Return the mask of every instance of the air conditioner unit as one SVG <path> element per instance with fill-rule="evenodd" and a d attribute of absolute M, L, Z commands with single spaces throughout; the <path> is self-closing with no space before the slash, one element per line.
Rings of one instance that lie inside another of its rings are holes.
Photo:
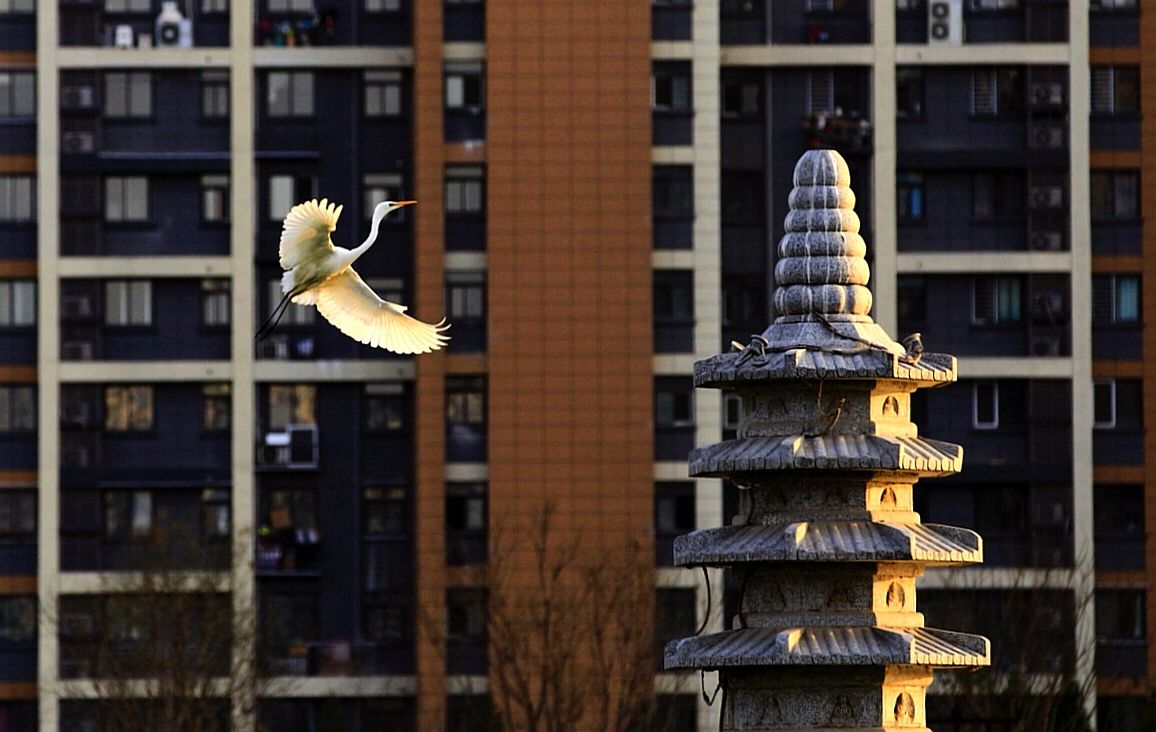
<path fill-rule="evenodd" d="M 95 311 L 91 298 L 86 295 L 66 295 L 62 297 L 62 320 L 82 320 L 92 318 Z"/>
<path fill-rule="evenodd" d="M 299 425 L 288 425 L 284 431 L 266 433 L 261 449 L 260 462 L 269 465 L 275 465 L 293 469 L 309 469 L 318 467 L 318 430 L 316 425 L 297 424 Z"/>
<path fill-rule="evenodd" d="M 962 6 L 961 0 L 931 0 L 928 4 L 928 44 L 933 45 L 962 45 L 963 37 Z"/>
<path fill-rule="evenodd" d="M 1043 336 L 1033 336 L 1030 341 L 1030 355 L 1037 357 L 1054 357 L 1060 355 L 1060 340 L 1059 336 L 1053 335 L 1047 335 Z"/>
<path fill-rule="evenodd" d="M 1059 231 L 1047 230 L 1049 231 L 1035 231 L 1030 234 L 1030 245 L 1032 249 L 1048 251 L 1058 251 L 1062 250 L 1063 244 L 1063 234 Z"/>
<path fill-rule="evenodd" d="M 90 361 L 94 359 L 94 344 L 88 340 L 67 340 L 61 342 L 61 356 L 64 361 Z"/>
<path fill-rule="evenodd" d="M 67 131 L 62 133 L 61 146 L 61 152 L 65 154 L 79 154 L 95 152 L 95 134 L 90 131 Z"/>
<path fill-rule="evenodd" d="M 1064 203 L 1064 190 L 1062 185 L 1051 184 L 1053 185 L 1033 185 L 1030 190 L 1029 199 L 1030 208 L 1034 210 L 1047 209 L 1059 209 L 1063 207 Z"/>
<path fill-rule="evenodd" d="M 79 111 L 95 109 L 96 104 L 94 87 L 90 85 L 74 85 L 64 85 L 61 90 L 61 109 L 67 111 Z"/>
<path fill-rule="evenodd" d="M 1065 126 L 1061 123 L 1038 123 L 1029 126 L 1028 144 L 1033 149 L 1063 149 L 1066 143 Z"/>
<path fill-rule="evenodd" d="M 1037 108 L 1062 107 L 1064 103 L 1064 85 L 1060 82 L 1035 82 L 1030 85 L 1029 99 L 1032 106 Z"/>

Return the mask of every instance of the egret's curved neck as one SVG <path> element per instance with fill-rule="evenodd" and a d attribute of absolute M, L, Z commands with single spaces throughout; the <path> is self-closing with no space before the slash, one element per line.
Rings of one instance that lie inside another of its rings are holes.
<path fill-rule="evenodd" d="M 354 260 L 364 254 L 373 244 L 377 238 L 381 221 L 387 212 L 386 210 L 375 211 L 371 224 L 371 229 L 368 236 L 361 245 L 352 250 Z"/>

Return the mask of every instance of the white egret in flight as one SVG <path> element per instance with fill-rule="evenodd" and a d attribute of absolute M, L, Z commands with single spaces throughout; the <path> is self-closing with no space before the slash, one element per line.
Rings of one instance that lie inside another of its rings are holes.
<path fill-rule="evenodd" d="M 385 201 L 375 206 L 369 235 L 361 245 L 352 250 L 333 245 L 329 235 L 334 229 L 343 207 L 316 199 L 294 206 L 285 218 L 279 247 L 279 263 L 285 271 L 282 277 L 283 298 L 255 335 L 259 341 L 271 334 L 290 302 L 302 305 L 315 305 L 323 316 L 344 333 L 356 341 L 402 354 L 426 353 L 442 348 L 450 338 L 443 332 L 449 328 L 444 319 L 436 324 L 424 323 L 405 314 L 407 307 L 380 299 L 352 268 L 352 264 L 370 248 L 376 240 L 381 220 L 391 212 L 416 201 Z"/>

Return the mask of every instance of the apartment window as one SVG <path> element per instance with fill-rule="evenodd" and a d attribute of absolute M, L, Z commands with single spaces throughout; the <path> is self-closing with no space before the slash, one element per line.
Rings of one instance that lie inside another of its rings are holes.
<path fill-rule="evenodd" d="M 144 385 L 105 387 L 104 394 L 105 410 L 104 427 L 107 432 L 135 432 L 152 430 L 154 423 L 154 394 L 152 386 Z"/>
<path fill-rule="evenodd" d="M 146 538 L 152 534 L 154 522 L 152 493 L 146 491 L 106 491 L 104 495 L 104 538 L 117 540 Z"/>
<path fill-rule="evenodd" d="M 1136 8 L 1137 4 L 1137 0 L 1090 0 L 1089 5 L 1090 9 L 1097 11 L 1132 10 Z"/>
<path fill-rule="evenodd" d="M 927 311 L 927 285 L 925 277 L 917 275 L 900 275 L 897 279 L 897 298 L 898 318 L 900 322 L 909 323 L 921 323 L 926 321 Z"/>
<path fill-rule="evenodd" d="M 657 165 L 652 168 L 652 188 L 653 214 L 656 219 L 675 219 L 692 218 L 694 214 L 693 171 L 692 166 L 672 165 Z"/>
<path fill-rule="evenodd" d="M 0 327 L 27 327 L 36 325 L 36 280 L 0 280 Z"/>
<path fill-rule="evenodd" d="M 1145 606 L 1145 591 L 1138 589 L 1096 589 L 1095 594 L 1096 634 L 1098 641 L 1142 641 L 1146 639 Z"/>
<path fill-rule="evenodd" d="M 924 222 L 926 217 L 925 206 L 925 186 L 923 173 L 908 171 L 899 171 L 896 175 L 898 218 L 900 223 Z"/>
<path fill-rule="evenodd" d="M 0 596 L 0 645 L 34 645 L 36 641 L 38 609 L 38 599 L 33 596 Z"/>
<path fill-rule="evenodd" d="M 924 76 L 922 68 L 900 67 L 896 69 L 896 114 L 898 119 L 921 119 L 924 115 Z"/>
<path fill-rule="evenodd" d="M 105 299 L 104 316 L 105 324 L 111 326 L 150 326 L 152 322 L 152 283 L 148 280 L 110 280 L 105 282 Z"/>
<path fill-rule="evenodd" d="M 983 221 L 999 221 L 1016 219 L 1023 216 L 1025 195 L 1023 174 L 1016 171 L 998 171 L 974 174 L 972 179 L 973 203 L 973 218 Z"/>
<path fill-rule="evenodd" d="M 35 9 L 35 0 L 0 0 L 0 14 L 32 13 Z"/>
<path fill-rule="evenodd" d="M 762 112 L 762 87 L 758 81 L 741 79 L 723 79 L 722 86 L 722 117 L 729 118 L 758 117 Z"/>
<path fill-rule="evenodd" d="M 1022 322 L 1023 314 L 1022 278 L 1015 276 L 976 277 L 973 286 L 973 310 L 972 323 L 979 325 L 1012 324 Z"/>
<path fill-rule="evenodd" d="M 104 179 L 104 221 L 113 223 L 144 222 L 149 221 L 149 187 L 148 178 L 141 176 L 111 176 Z"/>
<path fill-rule="evenodd" d="M 9 538 L 27 538 L 36 536 L 37 528 L 37 495 L 35 490 L 0 490 L 0 539 Z"/>
<path fill-rule="evenodd" d="M 1009 68 L 982 68 L 973 70 L 971 80 L 971 115 L 978 117 L 990 117 L 1014 115 L 1022 111 L 1023 92 L 1022 75 L 1019 69 Z"/>
<path fill-rule="evenodd" d="M 232 404 L 231 395 L 231 385 L 226 383 L 208 384 L 202 386 L 203 419 L 202 426 L 205 431 L 226 431 L 230 429 Z"/>
<path fill-rule="evenodd" d="M 1099 379 L 1093 381 L 1093 427 L 1097 429 L 1112 429 L 1116 427 L 1117 418 L 1116 411 L 1116 381 L 1112 379 Z"/>
<path fill-rule="evenodd" d="M 35 221 L 36 213 L 35 176 L 29 175 L 0 175 L 0 222 L 7 223 L 30 223 Z"/>
<path fill-rule="evenodd" d="M 365 174 L 362 179 L 362 195 L 363 205 L 362 209 L 365 220 L 369 221 L 377 204 L 389 200 L 396 201 L 404 199 L 402 174 L 394 173 L 377 173 L 375 174 Z M 407 212 L 404 208 L 392 213 L 382 222 L 396 224 L 405 220 Z"/>
<path fill-rule="evenodd" d="M 313 12 L 314 8 L 314 0 L 266 0 L 268 9 L 271 12 L 298 13 Z"/>
<path fill-rule="evenodd" d="M 691 96 L 691 73 L 689 64 L 680 62 L 669 62 L 653 64 L 651 83 L 651 94 L 652 110 L 666 112 L 687 112 L 692 109 Z"/>
<path fill-rule="evenodd" d="M 201 220 L 206 223 L 227 223 L 229 219 L 229 177 L 225 175 L 206 175 L 201 177 Z"/>
<path fill-rule="evenodd" d="M 105 11 L 111 13 L 148 13 L 151 9 L 151 4 L 150 0 L 104 0 Z"/>
<path fill-rule="evenodd" d="M 290 304 L 286 308 L 280 322 L 281 326 L 306 326 L 315 322 L 316 308 L 312 306 Z M 267 315 L 271 316 L 284 295 L 283 291 L 280 278 L 269 281 L 268 286 Z"/>
<path fill-rule="evenodd" d="M 269 198 L 269 206 L 267 210 L 268 220 L 279 222 L 283 220 L 293 206 L 300 202 L 316 197 L 316 178 L 312 176 L 279 174 L 274 174 L 267 177 L 267 187 Z"/>
<path fill-rule="evenodd" d="M 201 84 L 201 116 L 205 119 L 227 119 L 229 114 L 229 75 L 227 71 L 203 71 L 200 76 Z"/>
<path fill-rule="evenodd" d="M 296 117 L 306 117 L 314 115 L 314 77 L 313 72 L 293 71 L 267 73 L 266 100 L 266 111 L 268 116 L 277 118 Z"/>
<path fill-rule="evenodd" d="M 978 381 L 973 384 L 973 427 L 977 429 L 998 429 L 1000 421 L 999 383 L 994 381 Z"/>
<path fill-rule="evenodd" d="M 653 274 L 653 320 L 655 348 L 656 352 L 685 352 L 693 349 L 694 308 L 693 274 L 690 270 L 655 270 Z"/>
<path fill-rule="evenodd" d="M 315 593 L 275 591 L 262 593 L 260 624 L 262 640 L 275 647 L 269 649 L 270 653 L 277 655 L 284 654 L 287 644 L 314 641 L 318 638 L 320 625 L 318 605 L 318 597 Z"/>
<path fill-rule="evenodd" d="M 448 589 L 446 595 L 447 671 L 451 673 L 484 673 L 486 668 L 486 655 L 488 611 L 487 591 L 479 589 Z"/>
<path fill-rule="evenodd" d="M 1141 280 L 1139 275 L 1093 275 L 1092 279 L 1093 323 L 1098 325 L 1107 324 L 1115 324 L 1138 323 L 1140 319 L 1140 288 Z"/>
<path fill-rule="evenodd" d="M 363 399 L 364 419 L 364 429 L 370 433 L 399 432 L 406 430 L 409 425 L 409 403 L 406 397 L 404 384 L 399 383 L 372 383 L 366 385 Z"/>
<path fill-rule="evenodd" d="M 485 460 L 487 411 L 486 406 L 486 385 L 483 377 L 447 377 L 445 385 L 446 415 L 446 451 L 448 460 L 453 461 L 479 462 Z"/>
<path fill-rule="evenodd" d="M 368 535 L 401 537 L 410 534 L 412 524 L 409 515 L 409 504 L 407 496 L 407 489 L 403 486 L 376 486 L 363 488 L 363 511 L 364 533 Z"/>
<path fill-rule="evenodd" d="M 225 540 L 231 537 L 231 496 L 229 491 L 225 489 L 212 489 L 206 488 L 201 491 L 200 509 L 201 527 L 201 536 L 211 541 L 218 541 Z"/>
<path fill-rule="evenodd" d="M 484 107 L 484 76 L 482 64 L 476 62 L 462 63 L 452 63 L 445 64 L 445 110 L 459 110 L 480 109 Z"/>
<path fill-rule="evenodd" d="M 290 529 L 315 530 L 317 526 L 315 492 L 309 489 L 294 488 L 292 489 L 275 489 L 269 492 L 265 518 L 267 524 L 274 529 Z"/>
<path fill-rule="evenodd" d="M 366 117 L 394 117 L 402 114 L 402 74 L 398 71 L 373 70 L 364 72 L 363 77 L 364 99 L 364 106 L 363 110 Z"/>
<path fill-rule="evenodd" d="M 655 377 L 655 423 L 658 428 L 677 428 L 694 427 L 693 395 L 693 387 L 687 377 Z"/>
<path fill-rule="evenodd" d="M 1137 113 L 1139 109 L 1139 68 L 1135 66 L 1092 66 L 1091 71 L 1091 112 L 1095 114 L 1110 115 L 1128 113 Z"/>
<path fill-rule="evenodd" d="M 445 176 L 445 207 L 447 215 L 474 215 L 483 213 L 485 205 L 485 192 L 484 188 L 485 176 L 484 168 L 480 166 L 451 165 L 446 167 Z"/>
<path fill-rule="evenodd" d="M 35 430 L 37 413 L 36 404 L 36 386 L 14 385 L 0 385 L 0 432 L 27 432 Z"/>
<path fill-rule="evenodd" d="M 1113 171 L 1101 170 L 1093 170 L 1090 175 L 1091 189 L 1091 215 L 1093 219 L 1106 220 L 1136 220 L 1139 216 L 1139 172 L 1134 170 Z"/>
<path fill-rule="evenodd" d="M 0 71 L 0 117 L 32 117 L 36 114 L 35 91 L 36 84 L 35 71 Z"/>
<path fill-rule="evenodd" d="M 153 111 L 152 106 L 152 72 L 133 71 L 129 72 L 119 72 L 107 71 L 104 75 L 104 116 L 108 118 L 133 119 L 151 118 Z"/>
<path fill-rule="evenodd" d="M 487 484 L 479 482 L 452 482 L 446 484 L 445 524 L 447 563 L 452 566 L 484 562 L 487 557 L 488 493 Z"/>
<path fill-rule="evenodd" d="M 447 317 L 451 322 L 474 323 L 484 322 L 486 314 L 485 272 L 447 272 L 446 277 L 446 301 Z"/>
<path fill-rule="evenodd" d="M 269 430 L 284 430 L 289 424 L 316 424 L 315 412 L 316 396 L 316 386 L 309 384 L 269 385 L 267 402 Z"/>
<path fill-rule="evenodd" d="M 698 608 L 697 593 L 694 588 L 660 588 L 656 591 L 654 634 L 657 658 L 662 659 L 662 649 L 667 641 L 693 636 L 698 626 Z"/>
<path fill-rule="evenodd" d="M 833 113 L 835 108 L 834 93 L 834 74 L 830 71 L 808 71 L 806 78 L 807 111 L 809 115 Z"/>
<path fill-rule="evenodd" d="M 376 13 L 387 12 L 397 12 L 401 10 L 402 6 L 402 0 L 364 0 L 363 7 L 366 12 Z"/>
<path fill-rule="evenodd" d="M 231 282 L 227 279 L 202 279 L 201 286 L 202 324 L 206 327 L 219 327 L 228 326 L 231 321 Z"/>
<path fill-rule="evenodd" d="M 696 526 L 695 485 L 693 481 L 666 481 L 654 483 L 654 519 L 656 546 L 656 564 L 670 567 L 673 563 L 673 542 L 676 537 L 694 530 Z"/>
<path fill-rule="evenodd" d="M 1013 10 L 1019 7 L 1019 0 L 969 0 L 968 6 L 971 11 L 990 11 Z"/>
<path fill-rule="evenodd" d="M 200 8 L 201 12 L 210 14 L 217 13 L 224 13 L 228 11 L 228 4 L 229 0 L 200 0 Z"/>

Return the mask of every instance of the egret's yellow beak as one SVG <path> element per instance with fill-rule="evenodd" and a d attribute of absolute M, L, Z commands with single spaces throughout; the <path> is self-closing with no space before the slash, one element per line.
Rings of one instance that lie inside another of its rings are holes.
<path fill-rule="evenodd" d="M 417 203 L 417 200 L 408 200 L 406 201 L 399 201 L 394 203 L 395 207 L 400 207 Z"/>

